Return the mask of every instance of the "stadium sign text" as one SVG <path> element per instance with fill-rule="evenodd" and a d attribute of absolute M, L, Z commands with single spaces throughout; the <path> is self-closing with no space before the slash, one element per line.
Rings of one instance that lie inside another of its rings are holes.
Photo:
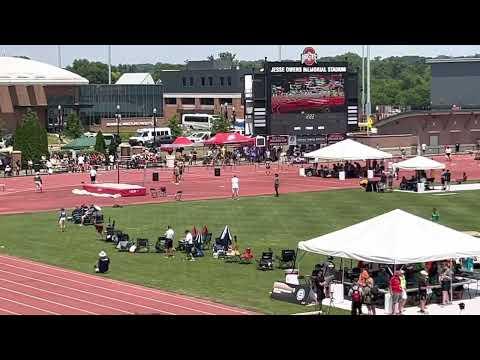
<path fill-rule="evenodd" d="M 271 73 L 343 73 L 347 71 L 347 68 L 344 66 L 328 66 L 306 67 L 289 67 L 282 66 L 278 67 L 271 67 Z"/>

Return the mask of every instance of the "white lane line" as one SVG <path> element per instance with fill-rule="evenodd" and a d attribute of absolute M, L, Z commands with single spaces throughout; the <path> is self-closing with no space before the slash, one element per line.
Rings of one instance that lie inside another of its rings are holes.
<path fill-rule="evenodd" d="M 185 309 L 190 311 L 197 312 L 207 315 L 215 315 L 215 314 L 195 309 L 190 308 L 175 304 L 134 294 L 123 292 L 118 290 L 110 289 L 100 286 L 85 283 L 80 281 L 67 278 L 51 274 L 44 273 L 26 268 L 16 267 L 18 266 L 2 263 L 0 265 L 4 265 L 40 274 L 47 276 L 69 281 L 82 284 L 83 285 L 101 289 L 107 291 L 119 293 L 130 296 L 138 297 L 142 299 L 152 301 L 171 306 Z M 100 297 L 117 301 L 131 305 L 139 306 L 171 315 L 175 315 L 177 314 L 146 306 L 140 305 L 123 300 L 114 297 L 110 297 L 66 286 L 56 283 L 54 283 L 39 279 L 30 277 L 16 273 L 10 272 L 4 270 L 0 270 L 0 272 L 4 272 L 35 280 L 54 285 L 77 291 L 86 293 Z"/>
<path fill-rule="evenodd" d="M 6 288 L 0 287 L 0 289 L 2 289 L 11 292 L 29 297 L 38 300 L 50 303 L 75 310 L 76 310 L 88 313 L 94 315 L 99 315 L 97 314 L 89 311 L 76 308 L 65 304 L 57 303 L 57 302 L 41 298 L 36 296 L 21 292 Z M 0 278 L 0 280 L 15 283 L 9 280 Z M 19 285 L 23 285 L 18 283 L 15 284 Z M 30 287 L 28 285 L 24 285 L 28 287 Z"/>
<path fill-rule="evenodd" d="M 126 304 L 131 305 L 142 307 L 160 312 L 171 315 L 176 315 L 173 313 L 154 308 L 146 306 L 140 305 L 123 300 L 102 295 L 74 288 L 56 283 L 51 282 L 31 277 L 25 275 L 21 275 L 17 273 L 0 270 L 2 272 L 14 275 L 52 285 L 87 294 L 92 295 L 110 300 L 121 302 Z M 92 302 L 74 297 L 53 292 L 37 288 L 38 290 L 50 292 L 56 294 L 79 301 L 84 302 L 113 310 L 116 310 L 128 314 L 136 314 L 131 312 Z M 39 272 L 38 273 L 48 276 L 58 277 L 54 275 L 49 275 Z M 76 281 L 77 282 L 88 286 L 88 284 Z M 29 271 L 36 272 L 36 271 L 25 269 Z M 66 278 L 60 278 L 68 280 L 70 280 Z M 102 288 L 101 286 L 97 288 Z"/>
<path fill-rule="evenodd" d="M 27 264 L 31 264 L 38 267 L 51 269 L 60 272 L 68 273 L 69 274 L 73 274 L 101 282 L 102 281 L 108 283 L 124 286 L 130 288 L 141 290 L 152 293 L 166 295 L 176 299 L 184 300 L 199 304 L 206 305 L 220 309 L 229 311 L 245 315 L 252 314 L 251 312 L 237 309 L 215 304 L 216 303 L 205 302 L 197 299 L 179 295 L 177 295 L 159 290 L 156 290 L 119 281 L 110 279 L 100 278 L 100 277 L 87 274 L 71 270 L 60 268 L 54 266 L 43 264 L 28 260 L 21 259 L 16 257 L 5 255 L 0 255 L 0 259 L 5 258 L 15 261 Z M 52 275 L 48 274 L 44 274 L 47 275 Z"/>
<path fill-rule="evenodd" d="M 111 298 L 86 291 L 81 290 L 62 285 L 39 279 L 23 275 L 17 273 L 0 270 L 0 272 L 10 274 L 24 278 L 29 279 L 48 284 L 72 290 L 79 292 L 104 298 L 111 300 Z M 59 294 L 59 295 L 79 301 L 86 302 L 90 304 L 93 304 L 97 306 L 102 307 L 120 312 L 127 314 L 133 315 L 134 313 L 120 309 L 109 306 L 96 303 L 74 297 L 66 296 L 68 295 Z M 43 291 L 47 291 L 40 288 L 36 288 Z"/>
<path fill-rule="evenodd" d="M 44 312 L 54 315 L 59 315 L 61 314 L 57 313 L 44 309 L 36 307 L 32 305 L 27 304 L 13 300 L 7 298 L 1 297 L 0 298 L 1 300 L 14 303 L 19 305 L 27 307 Z M 21 315 L 23 314 L 18 313 L 13 313 L 12 311 L 12 314 Z M 2 310 L 7 311 L 9 310 L 4 309 L 0 309 Z"/>

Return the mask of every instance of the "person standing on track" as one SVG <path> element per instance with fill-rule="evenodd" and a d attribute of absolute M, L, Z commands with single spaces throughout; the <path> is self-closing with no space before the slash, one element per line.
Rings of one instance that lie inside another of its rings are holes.
<path fill-rule="evenodd" d="M 180 173 L 180 169 L 178 164 L 179 163 L 175 164 L 173 173 L 174 177 L 174 181 L 175 185 L 179 185 Z"/>
<path fill-rule="evenodd" d="M 232 200 L 238 200 L 239 198 L 239 178 L 235 175 L 234 174 L 231 180 L 232 192 Z"/>
<path fill-rule="evenodd" d="M 40 175 L 37 171 L 34 177 L 35 188 L 35 192 L 41 192 L 44 190 L 42 189 L 43 185 L 42 180 Z"/>
<path fill-rule="evenodd" d="M 445 153 L 448 160 L 451 161 L 451 156 L 452 150 L 450 146 L 448 144 L 445 150 Z"/>
<path fill-rule="evenodd" d="M 279 175 L 280 174 L 276 173 L 274 179 L 274 183 L 275 197 L 279 197 L 279 188 L 280 182 Z"/>
<path fill-rule="evenodd" d="M 64 232 L 66 227 L 67 214 L 65 209 L 63 208 L 62 207 L 59 213 L 59 225 L 61 232 Z"/>
<path fill-rule="evenodd" d="M 94 165 L 90 170 L 90 175 L 91 183 L 94 184 L 96 183 L 96 179 L 97 173 L 96 168 Z"/>

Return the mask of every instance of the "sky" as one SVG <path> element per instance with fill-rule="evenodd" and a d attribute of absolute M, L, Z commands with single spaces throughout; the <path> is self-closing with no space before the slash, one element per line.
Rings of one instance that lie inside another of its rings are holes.
<path fill-rule="evenodd" d="M 112 64 L 134 64 L 164 62 L 169 63 L 183 63 L 187 60 L 205 60 L 209 55 L 227 51 L 237 54 L 237 58 L 243 60 L 257 60 L 266 57 L 271 61 L 278 60 L 278 45 L 221 45 L 193 45 L 189 46 L 157 45 L 113 45 L 112 50 Z M 428 57 L 434 57 L 439 55 L 456 56 L 466 56 L 480 53 L 480 45 L 447 45 L 443 46 L 435 45 L 376 45 L 371 47 L 371 57 L 381 57 L 413 55 Z M 58 66 L 58 45 L 0 45 L 0 56 L 27 56 L 32 59 Z M 107 62 L 107 45 L 61 45 L 61 55 L 62 67 L 70 65 L 74 59 L 85 58 L 91 61 Z M 361 46 L 357 45 L 352 46 L 346 45 L 312 45 L 316 50 L 319 57 L 339 55 L 348 52 L 353 52 L 361 54 Z M 304 45 L 283 45 L 282 50 L 282 59 L 298 59 L 302 50 L 307 46 Z"/>

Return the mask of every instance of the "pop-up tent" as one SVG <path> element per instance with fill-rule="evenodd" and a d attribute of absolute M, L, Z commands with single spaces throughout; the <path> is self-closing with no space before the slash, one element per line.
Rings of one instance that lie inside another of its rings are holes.
<path fill-rule="evenodd" d="M 350 139 L 347 139 L 305 154 L 304 157 L 308 158 L 312 158 L 320 160 L 342 161 L 371 160 L 391 158 L 392 154 L 378 150 Z"/>
<path fill-rule="evenodd" d="M 170 149 L 186 147 L 190 147 L 195 145 L 195 143 L 189 139 L 185 137 L 177 137 L 172 144 L 163 144 L 159 147 L 162 149 Z"/>
<path fill-rule="evenodd" d="M 255 138 L 248 137 L 243 135 L 239 133 L 217 133 L 216 135 L 209 139 L 204 142 L 204 145 L 219 145 L 238 144 L 255 143 Z"/>
<path fill-rule="evenodd" d="M 225 250 L 228 249 L 229 245 L 231 245 L 233 241 L 233 237 L 232 236 L 229 228 L 228 225 L 226 225 L 222 233 L 218 239 L 217 238 L 216 243 L 223 246 Z"/>
<path fill-rule="evenodd" d="M 313 253 L 368 262 L 388 264 L 400 264 L 415 263 L 472 257 L 480 256 L 480 239 L 474 237 L 398 209 L 351 226 L 307 241 L 298 242 L 298 249 Z"/>
<path fill-rule="evenodd" d="M 439 162 L 433 160 L 429 158 L 421 156 L 416 156 L 416 157 L 406 160 L 393 164 L 395 168 L 406 170 L 440 170 L 445 168 L 445 165 Z"/>

